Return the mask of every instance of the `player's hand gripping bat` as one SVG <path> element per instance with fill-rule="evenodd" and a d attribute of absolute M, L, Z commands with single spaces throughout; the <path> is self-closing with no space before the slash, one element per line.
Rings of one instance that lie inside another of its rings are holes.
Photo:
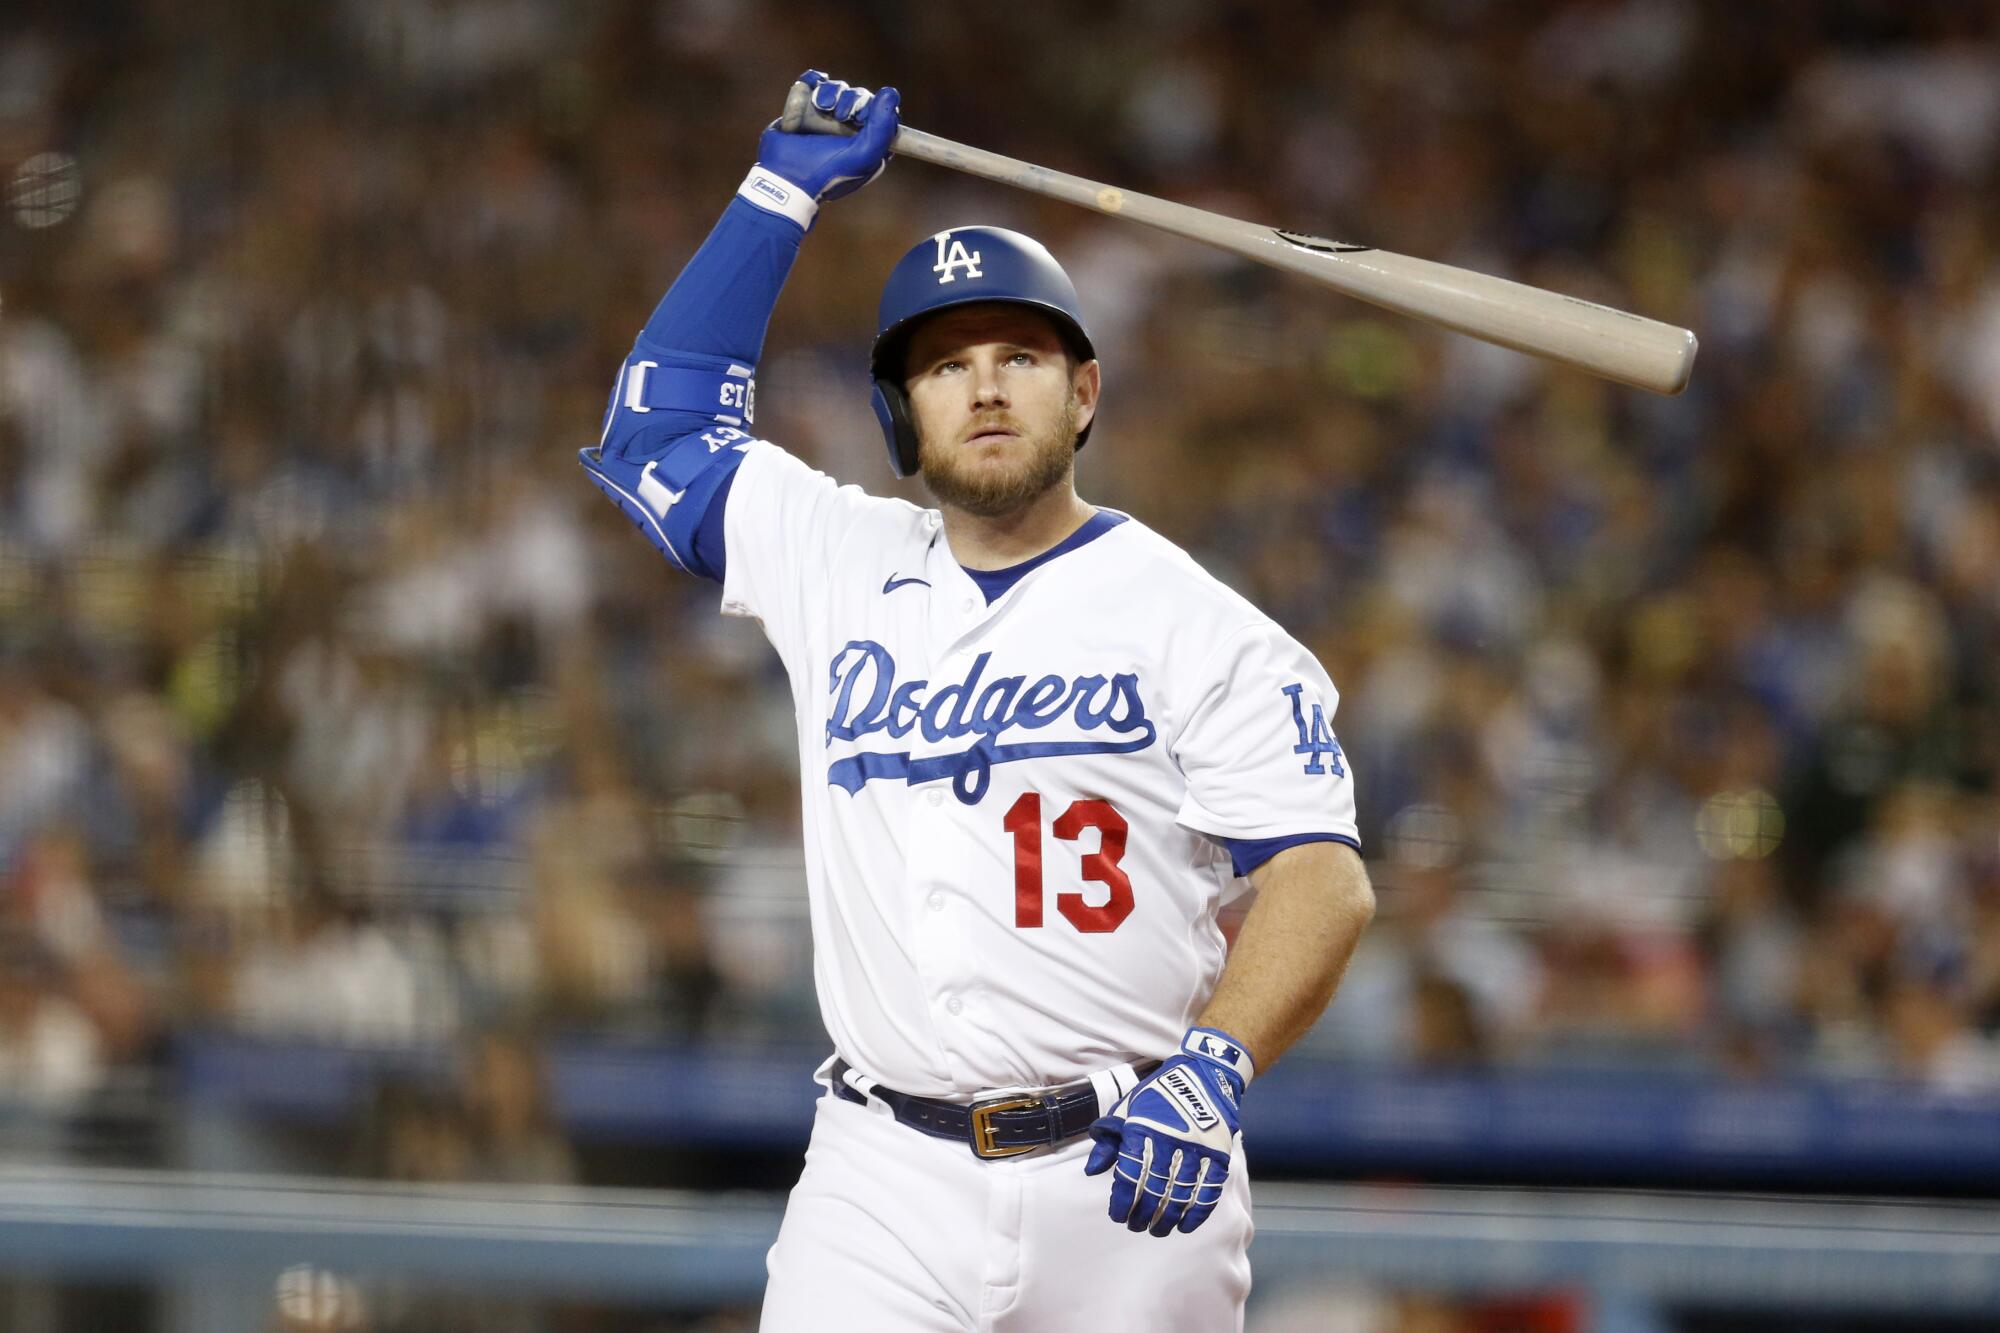
<path fill-rule="evenodd" d="M 1687 385 L 1698 343 L 1693 332 L 1577 298 L 1448 265 L 1244 221 L 1089 180 L 958 143 L 902 125 L 893 140 L 893 152 L 982 177 L 1218 247 L 1257 262 L 1297 274 L 1373 304 L 1494 343 L 1566 364 L 1627 384 L 1665 394 L 1678 393 Z M 794 84 L 779 126 L 788 131 L 852 134 L 853 128 L 814 111 L 806 85 Z"/>

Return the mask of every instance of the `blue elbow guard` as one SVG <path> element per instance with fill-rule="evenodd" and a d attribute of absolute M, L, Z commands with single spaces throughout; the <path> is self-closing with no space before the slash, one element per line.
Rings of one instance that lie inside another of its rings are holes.
<path fill-rule="evenodd" d="M 731 361 L 721 370 L 712 366 L 666 364 L 650 359 L 632 359 L 622 368 L 605 417 L 605 443 L 609 440 L 614 424 L 624 415 L 643 416 L 659 411 L 672 415 L 707 418 L 721 425 L 739 427 L 754 420 L 755 390 L 754 369 Z"/>
<path fill-rule="evenodd" d="M 647 539 L 679 569 L 720 582 L 724 572 L 719 523 L 704 523 L 754 438 L 740 427 L 754 413 L 754 385 L 749 368 L 733 364 L 722 370 L 634 361 L 621 371 L 598 446 L 580 451 L 580 461 L 593 482 L 626 513 Z M 702 427 L 702 417 L 715 424 Z"/>

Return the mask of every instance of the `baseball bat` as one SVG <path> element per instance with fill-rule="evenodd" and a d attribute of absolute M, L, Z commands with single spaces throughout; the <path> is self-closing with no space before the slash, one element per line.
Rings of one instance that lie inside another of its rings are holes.
<path fill-rule="evenodd" d="M 891 146 L 895 153 L 992 180 L 1223 249 L 1252 261 L 1296 274 L 1382 308 L 1650 391 L 1677 395 L 1688 383 L 1697 347 L 1694 332 L 1581 299 L 1448 265 L 1237 219 L 1079 177 L 976 148 L 902 125 Z M 806 84 L 794 83 L 780 124 L 785 130 L 853 134 L 854 128 L 812 108 Z"/>

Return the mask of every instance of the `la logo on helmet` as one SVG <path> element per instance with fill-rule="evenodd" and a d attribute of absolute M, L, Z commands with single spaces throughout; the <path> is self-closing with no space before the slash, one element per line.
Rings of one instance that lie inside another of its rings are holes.
<path fill-rule="evenodd" d="M 937 261 L 932 271 L 939 274 L 938 283 L 942 285 L 954 281 L 956 270 L 963 269 L 967 278 L 978 278 L 983 276 L 980 268 L 981 254 L 977 251 L 968 252 L 963 242 L 952 238 L 951 231 L 943 231 L 934 237 L 937 247 Z"/>

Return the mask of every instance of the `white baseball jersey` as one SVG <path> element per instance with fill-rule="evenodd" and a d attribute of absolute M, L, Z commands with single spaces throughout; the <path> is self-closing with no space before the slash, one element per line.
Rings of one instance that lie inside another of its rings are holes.
<path fill-rule="evenodd" d="M 1243 886 L 1218 839 L 1257 840 L 1311 833 L 1355 839 L 1351 774 L 1330 728 L 1338 695 L 1318 662 L 1273 622 L 1144 525 L 1130 520 L 1032 569 L 992 604 L 949 552 L 939 513 L 839 485 L 769 443 L 751 442 L 726 501 L 723 611 L 758 618 L 789 671 L 797 715 L 817 998 L 835 1047 L 857 1070 L 903 1092 L 942 1097 L 1067 1082 L 1125 1060 L 1169 1055 L 1210 995 L 1225 960 L 1217 908 Z"/>

